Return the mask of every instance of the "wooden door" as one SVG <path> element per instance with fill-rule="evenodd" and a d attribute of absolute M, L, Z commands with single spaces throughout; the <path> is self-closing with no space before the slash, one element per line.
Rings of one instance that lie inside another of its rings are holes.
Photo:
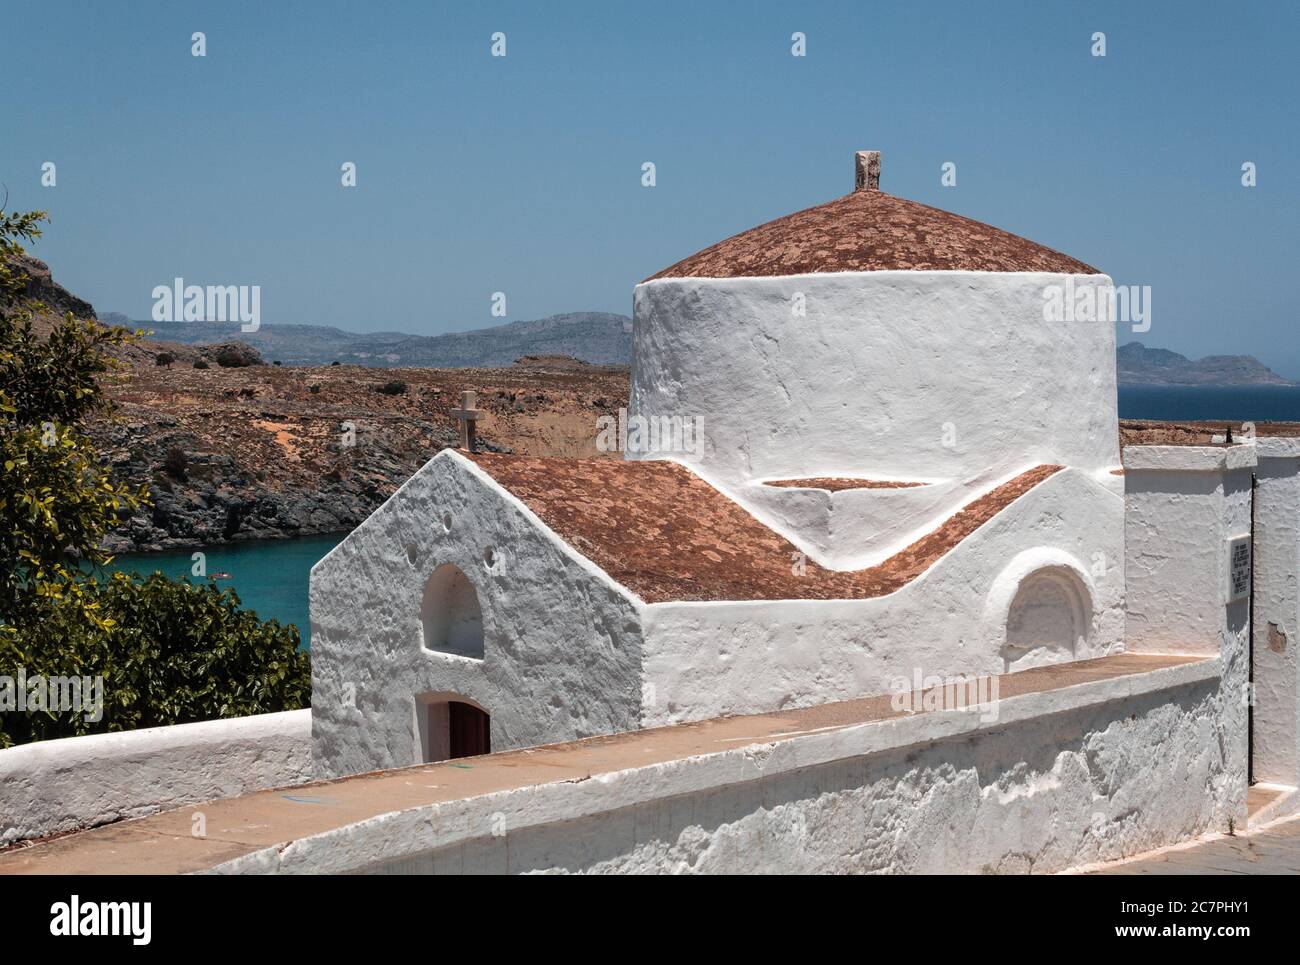
<path fill-rule="evenodd" d="M 449 726 L 449 757 L 453 759 L 480 755 L 490 753 L 490 715 L 472 705 L 457 701 L 451 701 L 448 708 Z"/>

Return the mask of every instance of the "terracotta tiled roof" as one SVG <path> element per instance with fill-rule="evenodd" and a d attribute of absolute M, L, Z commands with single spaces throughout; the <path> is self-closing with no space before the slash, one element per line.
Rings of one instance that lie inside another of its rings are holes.
<path fill-rule="evenodd" d="M 1035 467 L 968 504 L 927 535 L 876 567 L 851 572 L 827 570 L 807 559 L 801 576 L 795 573 L 800 550 L 686 468 L 671 461 L 573 460 L 475 454 L 473 460 L 528 506 L 565 541 L 646 602 L 787 599 L 842 599 L 880 597 L 904 586 L 1015 499 L 1062 468 L 1050 465 Z"/>
<path fill-rule="evenodd" d="M 1096 274 L 1100 272 L 1083 262 L 1000 229 L 932 207 L 865 188 L 832 201 L 772 221 L 726 239 L 675 264 L 648 279 L 695 277 L 724 278 L 883 270 L 951 270 Z"/>

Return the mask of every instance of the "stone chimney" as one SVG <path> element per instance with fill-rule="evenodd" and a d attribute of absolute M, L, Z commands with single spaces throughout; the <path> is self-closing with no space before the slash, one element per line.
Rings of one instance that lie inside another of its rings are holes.
<path fill-rule="evenodd" d="M 855 157 L 856 164 L 855 179 L 855 191 L 868 190 L 878 192 L 881 166 L 881 155 L 879 151 L 857 151 Z"/>

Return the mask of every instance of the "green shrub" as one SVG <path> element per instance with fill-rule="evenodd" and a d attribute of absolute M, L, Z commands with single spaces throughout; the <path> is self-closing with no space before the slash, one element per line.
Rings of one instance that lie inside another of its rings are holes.
<path fill-rule="evenodd" d="M 309 657 L 298 651 L 298 631 L 239 609 L 238 597 L 211 584 L 197 586 L 156 575 L 140 582 L 119 574 L 102 581 L 93 577 L 111 560 L 103 539 L 125 518 L 150 504 L 148 487 L 131 488 L 117 481 L 83 427 L 90 416 L 112 414 L 101 377 L 121 367 L 112 351 L 144 335 L 66 314 L 42 335 L 33 324 L 36 310 L 48 311 L 26 295 L 32 280 L 23 244 L 39 237 L 44 212 L 6 212 L 0 199 L 0 747 L 36 740 L 294 709 L 307 705 L 310 691 Z M 19 673 L 31 679 L 103 677 L 104 717 L 88 721 L 83 711 L 14 709 Z M 186 459 L 183 450 L 168 452 L 167 471 L 184 480 Z M 249 346 L 226 346 L 246 364 L 261 364 L 260 356 Z M 173 486 L 165 474 L 158 483 Z"/>
<path fill-rule="evenodd" d="M 23 623 L 43 601 L 81 594 L 83 582 L 74 558 L 101 565 L 109 555 L 101 548 L 104 537 L 124 518 L 149 502 L 146 487 L 131 488 L 115 480 L 82 427 L 89 417 L 108 410 L 100 377 L 121 366 L 111 351 L 136 339 L 126 329 L 101 326 L 93 319 L 75 320 L 70 312 L 42 337 L 33 324 L 34 310 L 45 307 L 26 297 L 29 276 L 21 243 L 39 237 L 43 212 L 7 213 L 0 209 L 0 625 Z M 86 609 L 87 619 L 94 619 L 94 610 Z"/>
<path fill-rule="evenodd" d="M 242 609 L 234 589 L 170 580 L 156 573 L 143 581 L 117 573 L 105 582 L 88 584 L 88 592 L 102 619 L 97 623 L 87 621 L 76 599 L 49 601 L 40 620 L 20 628 L 0 626 L 0 676 L 16 680 L 20 667 L 27 677 L 103 677 L 103 716 L 99 721 L 87 721 L 83 712 L 53 710 L 0 712 L 0 747 L 39 740 L 289 710 L 308 706 L 311 692 L 309 655 L 299 650 L 298 630 Z"/>

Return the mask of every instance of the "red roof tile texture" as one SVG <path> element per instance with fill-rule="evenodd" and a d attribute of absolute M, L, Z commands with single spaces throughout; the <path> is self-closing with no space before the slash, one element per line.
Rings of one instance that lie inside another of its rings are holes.
<path fill-rule="evenodd" d="M 766 481 L 764 485 L 777 488 L 816 489 L 837 492 L 858 489 L 896 489 L 921 487 L 928 484 L 922 482 L 878 480 L 844 477 L 810 477 L 806 478 Z"/>
<path fill-rule="evenodd" d="M 533 511 L 566 542 L 646 602 L 872 598 L 892 593 L 917 577 L 1006 506 L 1063 467 L 1046 464 L 1027 471 L 964 506 L 927 535 L 875 567 L 850 572 L 829 570 L 804 557 L 793 544 L 761 523 L 739 505 L 678 463 L 657 460 L 643 461 L 545 459 L 476 453 L 472 459 Z"/>
<path fill-rule="evenodd" d="M 989 225 L 876 190 L 861 190 L 821 205 L 790 214 L 731 237 L 674 264 L 647 279 L 698 277 L 721 278 L 887 270 L 948 270 L 1098 274 L 1098 270 L 1067 255 Z"/>

